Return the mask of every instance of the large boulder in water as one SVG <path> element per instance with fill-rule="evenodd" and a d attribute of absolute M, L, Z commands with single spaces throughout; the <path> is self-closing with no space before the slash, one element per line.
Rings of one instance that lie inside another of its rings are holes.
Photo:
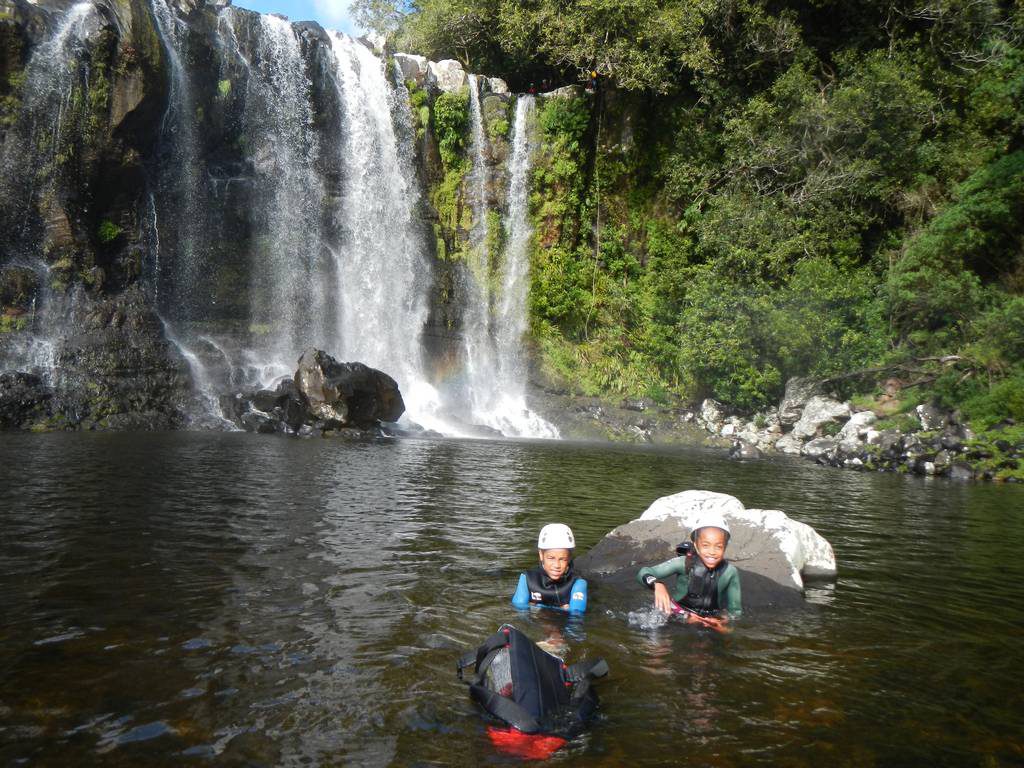
<path fill-rule="evenodd" d="M 577 568 L 594 582 L 631 590 L 642 590 L 634 578 L 639 568 L 676 557 L 675 547 L 688 538 L 691 528 L 702 514 L 714 512 L 723 515 L 732 530 L 726 557 L 741 571 L 744 610 L 768 607 L 793 607 L 803 603 L 804 578 L 833 577 L 836 571 L 834 552 L 830 544 L 809 526 L 791 518 L 779 510 L 746 509 L 738 499 L 729 495 L 699 490 L 691 490 L 658 499 L 639 518 L 614 529 L 576 562 Z"/>
<path fill-rule="evenodd" d="M 308 404 L 310 413 L 320 420 L 367 430 L 382 421 L 396 422 L 405 411 L 404 401 L 395 380 L 385 373 L 358 362 L 340 363 L 324 351 L 310 348 L 301 356 L 294 379 L 298 391 Z"/>

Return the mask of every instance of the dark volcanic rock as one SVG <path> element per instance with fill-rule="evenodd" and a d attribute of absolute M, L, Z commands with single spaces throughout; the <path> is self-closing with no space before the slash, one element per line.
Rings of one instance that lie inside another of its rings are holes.
<path fill-rule="evenodd" d="M 360 363 L 339 363 L 323 350 L 309 349 L 301 358 L 294 378 L 281 381 L 276 388 L 237 393 L 221 398 L 221 406 L 224 416 L 250 432 L 269 433 L 278 432 L 306 437 L 316 436 L 352 438 L 381 434 L 381 422 L 396 421 L 404 411 L 404 403 L 396 382 L 387 374 Z"/>
<path fill-rule="evenodd" d="M 46 419 L 51 415 L 50 404 L 52 393 L 39 376 L 27 373 L 16 372 L 0 373 L 0 430 L 12 430 L 25 429 Z"/>
<path fill-rule="evenodd" d="M 380 421 L 394 422 L 405 412 L 405 406 L 397 384 L 389 375 L 358 362 L 340 363 L 323 350 L 309 349 L 301 356 L 294 380 L 296 387 L 308 404 L 309 411 L 318 418 L 338 422 L 343 426 L 353 426 L 364 429 L 376 426 Z"/>
<path fill-rule="evenodd" d="M 55 411 L 62 413 L 71 425 L 84 429 L 170 429 L 182 425 L 182 415 L 176 407 L 188 385 L 184 367 L 164 337 L 162 323 L 146 302 L 140 288 L 134 286 L 117 297 L 93 299 L 80 290 L 70 303 L 68 327 L 77 331 L 60 341 L 56 349 Z"/>
<path fill-rule="evenodd" d="M 31 269 L 16 265 L 0 268 L 0 311 L 11 308 L 22 310 L 27 310 L 38 293 L 39 285 L 38 275 Z"/>

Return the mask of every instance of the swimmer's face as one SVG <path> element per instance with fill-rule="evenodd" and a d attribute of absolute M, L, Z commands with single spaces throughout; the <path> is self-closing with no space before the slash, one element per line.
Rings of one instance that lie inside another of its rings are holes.
<path fill-rule="evenodd" d="M 560 579 L 567 571 L 571 560 L 571 551 L 567 549 L 547 549 L 545 550 L 538 550 L 539 557 L 542 568 L 549 578 L 556 581 Z"/>
<path fill-rule="evenodd" d="M 698 531 L 694 543 L 697 552 L 706 567 L 711 569 L 718 565 L 723 558 L 727 543 L 727 535 L 724 530 L 716 527 L 705 527 Z"/>

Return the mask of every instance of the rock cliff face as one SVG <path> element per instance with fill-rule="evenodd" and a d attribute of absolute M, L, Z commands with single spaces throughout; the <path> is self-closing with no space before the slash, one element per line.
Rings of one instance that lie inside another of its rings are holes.
<path fill-rule="evenodd" d="M 165 62 L 148 5 L 140 0 L 71 4 L 15 0 L 0 7 L 0 37 L 4 42 L 0 71 L 0 161 L 3 167 L 0 203 L 0 368 L 20 369 L 34 376 L 37 407 L 7 420 L 6 426 L 25 428 L 172 428 L 182 423 L 176 404 L 188 383 L 179 357 L 168 347 L 160 320 L 140 282 L 149 256 L 145 223 L 148 164 L 154 156 L 166 97 Z"/>
<path fill-rule="evenodd" d="M 487 319 L 506 301 L 495 287 L 502 279 L 514 97 L 498 78 L 471 78 L 457 62 L 398 55 L 375 58 L 365 45 L 307 23 L 293 24 L 219 3 L 182 0 L 98 0 L 94 2 L 3 0 L 0 4 L 0 165 L 0 369 L 37 377 L 4 379 L 19 403 L 40 387 L 39 405 L 3 421 L 6 427 L 156 427 L 209 423 L 198 413 L 238 386 L 257 388 L 289 374 L 301 349 L 314 343 L 388 371 L 428 403 L 441 402 L 449 423 L 474 421 L 473 414 L 457 412 L 468 391 L 464 383 L 431 396 L 438 382 L 464 382 L 451 372 L 469 365 L 469 329 L 488 339 Z M 470 82 L 480 115 L 470 122 Z"/>

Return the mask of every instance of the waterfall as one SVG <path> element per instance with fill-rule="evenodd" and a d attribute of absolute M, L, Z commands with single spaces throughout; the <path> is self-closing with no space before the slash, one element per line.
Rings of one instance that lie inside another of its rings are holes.
<path fill-rule="evenodd" d="M 462 288 L 466 299 L 463 307 L 462 324 L 462 339 L 465 358 L 465 389 L 463 396 L 469 405 L 470 417 L 489 412 L 490 390 L 498 363 L 491 333 L 491 308 L 492 260 L 498 255 L 490 253 L 490 230 L 488 218 L 488 190 L 490 171 L 487 161 L 487 138 L 484 130 L 478 77 L 471 73 L 469 80 L 471 134 L 469 150 L 472 166 L 466 185 L 466 202 L 472 213 L 472 224 Z M 492 422 L 486 425 L 497 428 Z"/>
<path fill-rule="evenodd" d="M 529 243 L 531 235 L 528 214 L 530 160 L 529 125 L 535 110 L 535 97 L 524 95 L 517 99 L 509 173 L 507 211 L 502 222 L 506 242 L 502 254 L 489 253 L 491 239 L 486 221 L 488 174 L 484 149 L 485 138 L 475 76 L 471 76 L 472 155 L 474 166 L 469 185 L 474 213 L 474 234 L 468 272 L 467 304 L 464 310 L 463 340 L 466 359 L 467 392 L 471 411 L 469 419 L 512 436 L 558 438 L 558 430 L 529 408 L 525 396 L 527 369 L 523 345 L 528 326 L 527 297 L 529 286 Z"/>
<path fill-rule="evenodd" d="M 530 162 L 532 151 L 529 141 L 529 126 L 535 111 L 535 97 L 522 94 L 516 104 L 508 197 L 508 209 L 503 225 L 507 235 L 501 297 L 496 314 L 496 334 L 495 343 L 499 365 L 496 378 L 501 423 L 517 434 L 536 437 L 557 438 L 559 434 L 556 428 L 526 406 L 525 387 L 528 373 L 523 341 L 528 330 L 529 244 L 532 234 L 528 215 Z"/>
<path fill-rule="evenodd" d="M 526 407 L 524 354 L 529 226 L 526 210 L 530 148 L 526 126 L 534 100 L 520 98 L 508 168 L 498 166 L 482 115 L 493 105 L 481 78 L 470 75 L 471 169 L 464 192 L 473 217 L 461 286 L 464 376 L 443 393 L 435 388 L 424 340 L 437 275 L 429 254 L 429 215 L 415 161 L 417 123 L 399 69 L 390 77 L 384 61 L 362 43 L 338 33 L 229 7 L 220 8 L 215 28 L 187 22 L 171 0 L 152 0 L 153 21 L 164 53 L 169 87 L 150 179 L 137 211 L 146 252 L 141 274 L 164 325 L 165 336 L 189 365 L 194 395 L 188 407 L 194 426 L 221 427 L 220 395 L 242 388 L 267 387 L 292 374 L 300 353 L 309 346 L 321 347 L 340 360 L 360 361 L 391 374 L 399 383 L 411 422 L 448 435 L 480 435 L 484 426 L 511 436 L 555 436 L 555 431 Z M 27 64 L 23 112 L 0 148 L 4 177 L 0 182 L 4 220 L 36 229 L 10 242 L 31 244 L 32 251 L 9 250 L 4 267 L 16 265 L 37 274 L 39 314 L 18 322 L 33 327 L 31 335 L 19 330 L 0 339 L 0 366 L 51 368 L 58 330 L 85 290 L 50 297 L 51 277 L 41 255 L 43 195 L 57 189 L 64 142 L 77 141 L 79 91 L 88 92 L 88 39 L 104 23 L 91 2 L 72 5 Z M 503 198 L 506 170 L 510 179 L 507 213 L 499 220 L 495 200 Z M 202 73 L 191 62 L 197 57 L 204 62 Z M 26 185 L 42 187 L 25 196 Z"/>
<path fill-rule="evenodd" d="M 63 155 L 65 129 L 76 87 L 84 90 L 88 79 L 88 65 L 85 61 L 87 33 L 98 18 L 91 2 L 80 2 L 68 9 L 51 37 L 35 49 L 25 67 L 22 100 L 15 123 L 5 134 L 0 154 L 0 224 L 4 229 L 6 248 L 25 258 L 38 258 L 38 234 L 27 230 L 34 221 L 33 208 L 39 195 L 58 173 L 66 159 Z"/>
<path fill-rule="evenodd" d="M 259 193 L 252 213 L 256 240 L 262 247 L 253 249 L 250 266 L 250 299 L 253 321 L 269 328 L 260 343 L 268 363 L 283 375 L 291 375 L 304 348 L 313 345 L 330 349 L 332 339 L 328 333 L 333 311 L 327 300 L 328 273 L 321 242 L 322 207 L 326 191 L 316 168 L 320 146 L 313 124 L 312 85 L 293 25 L 276 16 L 260 15 L 260 32 L 251 64 L 245 112 L 246 136 L 253 141 L 252 155 Z"/>
<path fill-rule="evenodd" d="M 396 91 L 386 79 L 383 62 L 363 45 L 333 30 L 329 34 L 336 65 L 336 85 L 342 107 L 341 141 L 338 148 L 344 170 L 341 197 L 334 214 L 341 237 L 333 254 L 336 266 L 339 312 L 336 347 L 344 359 L 361 361 L 391 374 L 399 383 L 410 419 L 428 428 L 449 433 L 454 431 L 438 414 L 441 399 L 425 377 L 420 336 L 427 316 L 426 296 L 429 289 L 429 269 L 425 259 L 425 239 L 415 215 L 420 202 L 411 157 L 412 137 L 397 135 L 396 124 L 410 126 L 407 97 L 396 98 Z"/>
<path fill-rule="evenodd" d="M 35 208 L 39 200 L 55 194 L 55 182 L 69 157 L 65 156 L 68 122 L 75 118 L 72 108 L 74 91 L 85 92 L 88 86 L 87 36 L 97 28 L 98 18 L 92 2 L 80 2 L 69 8 L 48 40 L 35 49 L 26 65 L 22 101 L 15 124 L 7 131 L 0 149 L 0 225 L 6 249 L 2 266 L 21 269 L 33 275 L 37 287 L 31 300 L 32 312 L 22 320 L 27 328 L 0 334 L 0 370 L 17 370 L 35 373 L 52 385 L 54 378 L 54 356 L 56 343 L 67 334 L 63 296 L 55 295 L 51 287 L 50 268 L 44 260 L 41 247 L 42 233 L 36 229 L 39 223 Z"/>
<path fill-rule="evenodd" d="M 180 50 L 184 47 L 187 28 L 164 0 L 153 0 L 154 19 L 170 69 L 170 93 L 161 126 L 161 150 L 169 156 L 159 164 L 163 171 L 159 180 L 164 211 L 164 220 L 172 222 L 173 238 L 165 238 L 175 249 L 174 259 L 168 259 L 172 268 L 166 278 L 160 271 L 159 260 L 154 266 L 154 296 L 161 296 L 161 281 L 166 279 L 164 306 L 172 311 L 176 319 L 190 320 L 201 314 L 202 308 L 197 287 L 202 284 L 205 259 L 203 249 L 205 225 L 199 143 L 195 121 L 195 100 L 189 74 L 184 67 Z"/>
<path fill-rule="evenodd" d="M 165 338 L 176 349 L 188 366 L 193 395 L 184 408 L 192 425 L 204 428 L 235 428 L 221 416 L 217 393 L 217 379 L 197 353 L 180 337 L 168 315 L 173 315 L 175 321 L 187 322 L 201 317 L 203 310 L 199 288 L 204 279 L 205 251 L 202 245 L 204 241 L 203 192 L 199 139 L 195 123 L 195 99 L 189 75 L 185 68 L 180 51 L 184 48 L 187 27 L 164 0 L 153 0 L 153 16 L 169 66 L 170 86 L 167 106 L 161 122 L 161 153 L 167 156 L 160 164 L 162 172 L 157 184 L 162 205 L 158 206 L 155 194 L 151 190 L 147 214 L 149 233 L 151 289 L 158 314 L 163 324 Z M 164 221 L 170 222 L 170 236 L 162 239 L 173 247 L 173 254 L 163 260 L 171 265 L 166 276 L 161 267 L 160 206 L 165 212 Z M 160 291 L 165 282 L 167 290 Z"/>

